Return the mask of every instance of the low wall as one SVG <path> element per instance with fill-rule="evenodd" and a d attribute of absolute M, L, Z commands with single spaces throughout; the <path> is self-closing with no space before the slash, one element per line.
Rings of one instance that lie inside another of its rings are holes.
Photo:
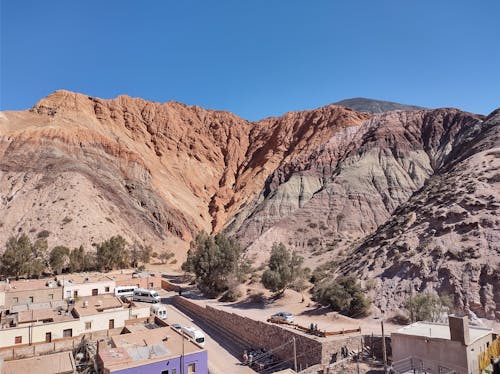
<path fill-rule="evenodd" d="M 161 279 L 161 288 L 165 290 L 169 291 L 180 292 L 178 291 L 182 288 L 178 285 L 172 284 L 172 283 L 165 279 Z"/>
<path fill-rule="evenodd" d="M 293 345 L 292 341 L 295 337 L 298 368 L 306 368 L 320 363 L 327 364 L 331 362 L 333 357 L 340 359 L 341 348 L 346 346 L 349 350 L 357 352 L 362 343 L 362 336 L 358 335 L 332 340 L 314 337 L 309 337 L 297 332 L 269 323 L 255 320 L 233 313 L 228 312 L 208 306 L 204 307 L 194 303 L 180 296 L 173 296 L 174 304 L 180 308 L 190 312 L 202 320 L 206 320 L 237 337 L 252 347 L 260 347 L 270 350 L 283 346 L 285 346 L 275 352 L 276 356 L 293 365 Z"/>
<path fill-rule="evenodd" d="M 59 352 L 64 351 L 72 350 L 78 346 L 82 340 L 86 339 L 91 340 L 96 340 L 100 338 L 104 338 L 120 334 L 123 328 L 115 328 L 117 329 L 99 331 L 66 338 L 58 339 L 48 343 L 44 342 L 38 343 L 34 343 L 30 345 L 26 344 L 16 346 L 12 346 L 0 349 L 0 358 L 2 358 L 6 361 L 16 359 L 27 358 L 39 355 Z"/>

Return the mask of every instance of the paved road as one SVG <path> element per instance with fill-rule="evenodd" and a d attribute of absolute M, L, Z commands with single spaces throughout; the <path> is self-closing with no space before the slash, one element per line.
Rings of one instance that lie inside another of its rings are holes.
<path fill-rule="evenodd" d="M 183 326 L 194 326 L 204 332 L 205 336 L 205 347 L 208 352 L 208 362 L 210 374 L 226 374 L 230 373 L 241 374 L 246 374 L 257 373 L 249 367 L 240 365 L 239 357 L 243 351 L 237 347 L 237 345 L 219 332 L 208 326 L 200 321 L 195 321 L 172 305 L 169 300 L 175 293 L 162 290 L 158 292 L 162 298 L 162 302 L 167 305 L 167 318 L 166 322 L 170 324 L 177 323 Z M 147 303 L 134 302 L 139 305 L 152 305 Z"/>

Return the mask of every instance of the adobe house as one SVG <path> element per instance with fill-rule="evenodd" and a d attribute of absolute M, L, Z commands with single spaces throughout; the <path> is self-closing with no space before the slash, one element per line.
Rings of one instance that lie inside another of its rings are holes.
<path fill-rule="evenodd" d="M 393 366 L 397 373 L 411 372 L 415 370 L 420 370 L 430 374 L 440 374 L 452 372 L 458 374 L 479 374 L 479 355 L 487 349 L 493 340 L 491 329 L 469 326 L 467 316 L 450 315 L 448 324 L 425 322 L 417 322 L 402 328 L 391 334 L 391 341 L 393 360 Z"/>

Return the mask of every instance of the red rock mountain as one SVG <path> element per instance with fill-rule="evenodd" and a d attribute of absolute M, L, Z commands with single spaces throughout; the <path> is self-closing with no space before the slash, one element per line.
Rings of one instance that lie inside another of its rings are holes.
<path fill-rule="evenodd" d="M 469 308 L 482 315 L 493 316 L 500 306 L 498 272 L 500 252 L 498 242 L 499 173 L 498 114 L 494 113 L 487 118 L 453 109 L 395 111 L 378 114 L 362 113 L 336 104 L 250 123 L 230 113 L 170 102 L 162 104 L 124 96 L 111 100 L 104 100 L 66 91 L 58 91 L 43 99 L 28 111 L 7 111 L 0 114 L 0 246 L 11 236 L 24 231 L 34 237 L 49 232 L 49 245 L 89 246 L 115 234 L 121 234 L 131 242 L 149 243 L 158 251 L 167 248 L 181 254 L 195 233 L 202 229 L 211 232 L 225 231 L 236 236 L 257 260 L 264 260 L 273 241 L 282 241 L 303 253 L 311 267 L 328 262 L 335 263 L 332 272 L 358 273 L 361 279 L 377 279 L 376 303 L 382 307 L 389 304 L 400 305 L 407 289 L 441 289 L 453 294 L 463 309 Z M 443 252 L 440 267 L 427 265 L 436 246 Z M 467 267 L 468 279 L 459 279 Z"/>

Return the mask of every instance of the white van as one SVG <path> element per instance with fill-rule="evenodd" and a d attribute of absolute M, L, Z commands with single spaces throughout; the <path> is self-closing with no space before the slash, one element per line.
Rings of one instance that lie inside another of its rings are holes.
<path fill-rule="evenodd" d="M 205 342 L 205 337 L 203 333 L 199 330 L 194 327 L 182 327 L 180 331 L 192 339 L 201 346 L 204 346 Z"/>
<path fill-rule="evenodd" d="M 167 319 L 167 312 L 166 307 L 162 304 L 156 304 L 151 306 L 151 314 L 161 319 Z"/>
<path fill-rule="evenodd" d="M 158 291 L 145 289 L 137 288 L 136 288 L 133 293 L 133 301 L 140 301 L 147 302 L 158 303 L 161 301 L 160 297 L 157 292 Z"/>
<path fill-rule="evenodd" d="M 132 297 L 134 293 L 134 290 L 138 287 L 134 286 L 117 286 L 119 287 L 115 287 L 114 293 L 116 297 L 122 297 L 120 296 L 128 297 Z"/>

